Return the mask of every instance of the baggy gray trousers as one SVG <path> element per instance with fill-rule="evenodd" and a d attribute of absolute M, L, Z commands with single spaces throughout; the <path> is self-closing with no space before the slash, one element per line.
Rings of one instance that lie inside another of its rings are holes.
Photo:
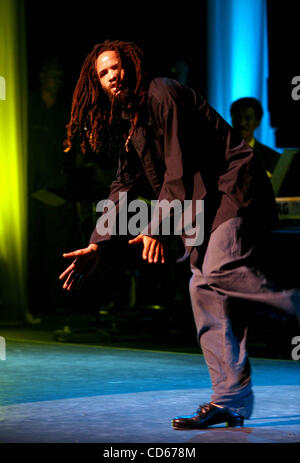
<path fill-rule="evenodd" d="M 199 342 L 211 377 L 213 392 L 211 401 L 217 404 L 226 406 L 249 419 L 253 409 L 254 398 L 252 389 L 250 365 L 246 349 L 247 325 L 243 320 L 243 301 L 251 301 L 282 309 L 299 317 L 300 297 L 300 290 L 277 290 L 253 264 L 253 255 L 255 251 L 254 241 L 248 235 L 241 218 L 237 217 L 227 220 L 211 233 L 204 256 L 201 260 L 196 247 L 191 253 L 191 269 L 193 274 L 190 281 L 190 293 L 192 306 Z"/>

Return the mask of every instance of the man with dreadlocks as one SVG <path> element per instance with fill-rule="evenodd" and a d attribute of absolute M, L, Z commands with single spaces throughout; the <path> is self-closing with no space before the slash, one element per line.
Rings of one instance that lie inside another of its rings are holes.
<path fill-rule="evenodd" d="M 74 94 L 70 123 L 68 125 L 67 150 L 71 148 L 73 136 L 79 135 L 83 153 L 89 148 L 99 152 L 108 146 L 107 140 L 112 138 L 119 151 L 119 167 L 116 178 L 112 184 L 109 199 L 119 208 L 119 193 L 138 194 L 146 179 L 152 187 L 153 195 L 158 201 L 191 200 L 194 206 L 197 200 L 205 201 L 204 242 L 200 245 L 187 245 L 187 237 L 183 235 L 193 274 L 190 285 L 191 302 L 199 341 L 211 376 L 213 392 L 210 402 L 201 406 L 193 415 L 173 418 L 174 429 L 195 429 L 226 422 L 233 426 L 243 425 L 244 418 L 250 418 L 253 406 L 253 394 L 251 385 L 250 366 L 246 350 L 247 329 L 242 300 L 256 302 L 283 309 L 299 317 L 299 290 L 278 291 L 255 266 L 256 241 L 276 222 L 276 206 L 271 185 L 264 170 L 248 145 L 197 92 L 183 84 L 167 78 L 156 78 L 148 83 L 144 70 L 142 51 L 133 42 L 107 41 L 95 47 L 84 63 Z M 111 242 L 109 232 L 100 236 L 96 228 L 87 247 L 63 255 L 74 260 L 59 278 L 65 280 L 63 287 L 67 290 L 73 289 L 92 272 L 100 259 L 103 242 Z M 164 242 L 160 237 L 146 232 L 129 241 L 130 244 L 143 243 L 142 256 L 150 263 L 165 262 Z M 193 223 L 198 218 L 193 214 Z M 235 310 L 238 302 L 239 310 Z"/>

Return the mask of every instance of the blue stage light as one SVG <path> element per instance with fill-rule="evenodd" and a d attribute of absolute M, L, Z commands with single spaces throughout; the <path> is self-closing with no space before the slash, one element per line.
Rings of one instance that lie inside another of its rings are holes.
<path fill-rule="evenodd" d="M 208 0 L 208 23 L 208 101 L 231 125 L 230 106 L 233 101 L 242 97 L 256 97 L 261 103 L 264 110 L 264 115 L 260 126 L 254 135 L 263 143 L 279 151 L 275 143 L 274 129 L 270 125 L 270 118 L 268 110 L 268 48 L 267 25 L 267 13 L 266 0 Z"/>

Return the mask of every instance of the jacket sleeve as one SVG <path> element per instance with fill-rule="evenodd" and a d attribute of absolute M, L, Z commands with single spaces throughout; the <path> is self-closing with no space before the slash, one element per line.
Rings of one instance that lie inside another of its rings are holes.
<path fill-rule="evenodd" d="M 248 223 L 255 224 L 260 223 L 260 228 L 269 228 L 275 225 L 277 215 L 275 200 L 271 184 L 266 173 L 260 164 L 252 149 L 228 123 L 204 100 L 200 98 L 198 102 L 198 107 L 202 122 L 211 133 L 211 140 L 217 154 L 215 161 L 217 168 L 216 176 L 217 180 L 217 187 L 220 199 L 215 212 L 215 216 L 212 221 L 211 231 L 217 228 L 221 223 L 234 216 L 240 216 L 249 219 Z"/>
<path fill-rule="evenodd" d="M 181 235 L 186 245 L 186 238 L 199 233 L 199 227 L 195 230 L 204 217 L 200 205 L 197 209 L 194 199 L 204 197 L 205 189 L 200 179 L 200 172 L 195 170 L 190 146 L 186 137 L 187 118 L 185 116 L 191 107 L 183 88 L 180 84 L 173 81 L 172 85 L 165 85 L 158 99 L 153 97 L 151 104 L 160 137 L 162 141 L 165 170 L 162 185 L 156 206 L 152 214 L 150 223 L 144 232 L 145 234 L 161 236 L 167 234 L 169 223 L 172 228 L 169 234 Z"/>

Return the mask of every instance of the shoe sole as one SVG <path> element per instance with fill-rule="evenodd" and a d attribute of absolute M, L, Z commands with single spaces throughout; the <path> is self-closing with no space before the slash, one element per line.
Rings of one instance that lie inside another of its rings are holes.
<path fill-rule="evenodd" d="M 173 421 L 172 423 L 172 426 L 174 430 L 196 430 L 207 429 L 218 424 L 219 424 L 225 423 L 225 426 L 226 428 L 243 427 L 244 425 L 242 417 L 241 419 L 235 420 L 234 422 L 230 421 L 227 421 L 213 424 L 205 426 L 200 426 L 196 427 L 192 426 L 176 425 Z"/>

